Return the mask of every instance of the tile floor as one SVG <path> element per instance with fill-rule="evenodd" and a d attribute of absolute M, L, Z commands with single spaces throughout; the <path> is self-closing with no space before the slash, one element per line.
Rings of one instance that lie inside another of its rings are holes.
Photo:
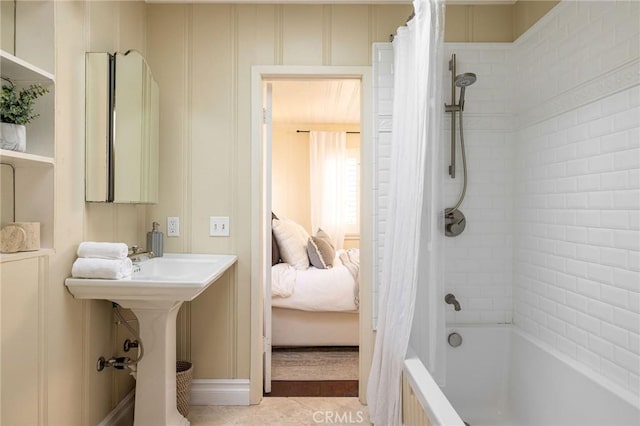
<path fill-rule="evenodd" d="M 261 404 L 249 406 L 192 406 L 188 417 L 192 426 L 218 426 L 223 425 L 270 426 L 339 425 L 370 425 L 369 419 L 366 407 L 361 405 L 357 398 L 270 397 L 262 400 Z"/>

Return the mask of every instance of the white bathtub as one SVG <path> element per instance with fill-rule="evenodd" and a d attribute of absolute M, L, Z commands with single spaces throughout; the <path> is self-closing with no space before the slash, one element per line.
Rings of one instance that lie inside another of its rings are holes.
<path fill-rule="evenodd" d="M 442 390 L 451 404 L 463 420 L 474 426 L 486 425 L 551 426 L 567 425 L 586 426 L 640 426 L 640 402 L 637 397 L 598 380 L 573 361 L 542 343 L 509 326 L 461 326 L 448 328 L 448 332 L 458 332 L 463 338 L 463 344 L 456 348 L 447 346 L 447 360 L 446 385 Z M 418 395 L 432 425 L 443 424 L 431 415 L 442 403 L 430 404 L 428 395 Z M 414 362 L 405 364 L 405 372 L 410 382 L 415 374 L 425 374 Z"/>

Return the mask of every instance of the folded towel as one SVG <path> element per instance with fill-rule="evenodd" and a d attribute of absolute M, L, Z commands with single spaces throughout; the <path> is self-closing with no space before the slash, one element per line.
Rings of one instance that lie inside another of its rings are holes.
<path fill-rule="evenodd" d="M 75 278 L 87 278 L 110 279 L 123 279 L 131 276 L 133 268 L 131 260 L 125 257 L 124 259 L 110 259 L 88 258 L 77 258 L 72 267 L 72 276 Z"/>
<path fill-rule="evenodd" d="M 93 242 L 81 242 L 77 251 L 77 256 L 81 258 L 91 258 L 114 259 L 123 259 L 127 257 L 128 253 L 128 246 L 123 243 Z"/>

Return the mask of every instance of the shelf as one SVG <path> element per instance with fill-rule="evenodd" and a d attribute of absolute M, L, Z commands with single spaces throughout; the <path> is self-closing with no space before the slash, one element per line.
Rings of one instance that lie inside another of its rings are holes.
<path fill-rule="evenodd" d="M 44 156 L 15 151 L 0 149 L 0 163 L 7 163 L 12 165 L 16 168 L 27 167 L 49 167 L 54 165 L 54 158 Z"/>
<path fill-rule="evenodd" d="M 0 253 L 0 263 L 2 263 L 27 259 L 53 255 L 55 253 L 54 249 L 48 248 L 43 248 L 36 251 L 29 251 L 13 253 Z"/>
<path fill-rule="evenodd" d="M 38 83 L 50 91 L 35 103 L 34 112 L 41 116 L 35 121 L 27 125 L 27 152 L 22 152 L 0 149 L 0 163 L 10 165 L 14 168 L 13 179 L 13 188 L 4 184 L 0 194 L 3 203 L 13 199 L 12 221 L 40 222 L 42 250 L 13 253 L 0 253 L 0 263 L 11 262 L 53 255 L 54 224 L 55 130 L 54 118 L 55 112 L 54 74 L 0 49 L 0 75 L 16 84 L 19 88 Z"/>
<path fill-rule="evenodd" d="M 53 84 L 55 81 L 54 75 L 19 58 L 5 51 L 0 50 L 0 70 L 2 77 L 8 78 L 13 82 L 28 82 L 39 83 L 45 85 Z"/>

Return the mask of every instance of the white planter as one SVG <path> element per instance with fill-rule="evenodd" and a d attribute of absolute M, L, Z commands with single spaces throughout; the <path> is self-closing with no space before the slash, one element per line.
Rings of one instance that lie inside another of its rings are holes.
<path fill-rule="evenodd" d="M 0 148 L 10 150 L 22 152 L 26 152 L 26 129 L 24 125 L 20 125 L 9 123 L 0 123 Z"/>

